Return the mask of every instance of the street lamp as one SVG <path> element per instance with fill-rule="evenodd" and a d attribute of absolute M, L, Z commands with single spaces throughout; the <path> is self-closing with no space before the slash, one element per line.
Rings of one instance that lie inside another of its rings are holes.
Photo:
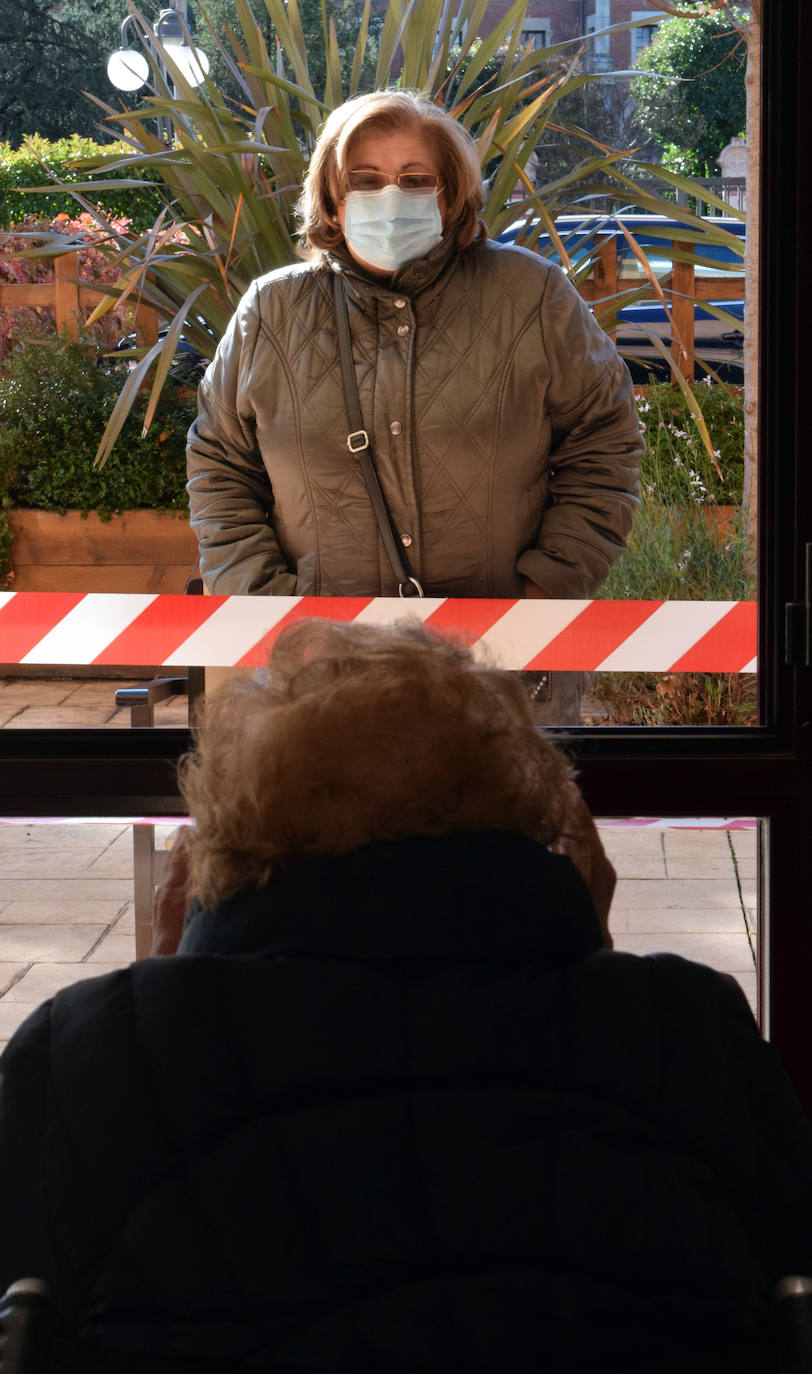
<path fill-rule="evenodd" d="M 152 33 L 141 35 L 141 42 L 154 55 L 174 99 L 176 92 L 162 54 L 166 54 L 185 79 L 193 86 L 201 84 L 209 70 L 209 61 L 205 52 L 189 41 L 189 32 L 186 22 L 186 0 L 170 0 L 170 7 L 162 10 L 152 28 Z M 149 77 L 149 63 L 145 54 L 132 44 L 132 37 L 127 28 L 133 24 L 133 15 L 129 14 L 121 24 L 121 47 L 108 57 L 107 72 L 111 84 L 121 91 L 133 92 L 141 89 Z"/>

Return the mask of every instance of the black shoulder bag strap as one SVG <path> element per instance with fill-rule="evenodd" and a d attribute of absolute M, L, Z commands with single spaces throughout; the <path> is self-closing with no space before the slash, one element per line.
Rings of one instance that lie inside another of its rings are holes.
<path fill-rule="evenodd" d="M 347 418 L 350 429 L 346 442 L 350 452 L 356 456 L 365 482 L 384 546 L 396 579 L 400 597 L 423 596 L 423 589 L 411 572 L 404 554 L 387 505 L 374 462 L 369 435 L 364 427 L 352 358 L 351 340 L 345 289 L 340 274 L 334 273 L 333 284 L 339 354 Z"/>

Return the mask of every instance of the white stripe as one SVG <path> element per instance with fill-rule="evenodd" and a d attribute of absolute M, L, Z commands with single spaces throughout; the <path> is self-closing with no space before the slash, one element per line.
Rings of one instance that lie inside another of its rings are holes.
<path fill-rule="evenodd" d="M 80 665 L 89 664 L 113 642 L 156 598 L 156 594 L 129 594 L 121 596 L 102 593 L 89 593 L 65 616 L 19 661 L 24 664 L 61 664 Z"/>
<path fill-rule="evenodd" d="M 388 626 L 406 619 L 414 620 L 423 623 L 444 604 L 447 598 L 412 597 L 408 598 L 390 597 L 377 597 L 355 617 L 355 622 L 369 625 Z"/>
<path fill-rule="evenodd" d="M 174 650 L 164 662 L 188 666 L 233 666 L 291 611 L 303 599 L 298 596 L 230 596 L 222 605 L 215 609 L 207 620 Z"/>
<path fill-rule="evenodd" d="M 474 645 L 476 658 L 509 669 L 521 669 L 582 613 L 592 603 L 588 600 L 556 600 L 526 599 L 515 603 Z"/>
<path fill-rule="evenodd" d="M 754 657 L 749 663 L 743 666 L 740 670 L 743 673 L 757 673 L 757 657 Z"/>
<path fill-rule="evenodd" d="M 4 606 L 18 594 L 14 592 L 0 591 L 0 610 Z"/>
<path fill-rule="evenodd" d="M 712 601 L 671 601 L 664 604 L 597 666 L 599 671 L 667 671 L 671 665 L 696 644 L 736 603 Z"/>
<path fill-rule="evenodd" d="M 694 817 L 670 817 L 657 819 L 643 818 L 634 818 L 622 819 L 608 818 L 596 819 L 596 827 L 601 828 L 654 828 L 701 829 L 714 830 L 735 827 L 754 828 L 758 822 L 754 818 L 731 817 L 720 818 Z"/>

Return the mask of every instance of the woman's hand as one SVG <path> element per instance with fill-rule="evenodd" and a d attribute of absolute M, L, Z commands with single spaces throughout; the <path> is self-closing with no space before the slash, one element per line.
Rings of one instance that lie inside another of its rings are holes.
<path fill-rule="evenodd" d="M 524 596 L 528 599 L 550 599 L 547 594 L 535 583 L 526 577 L 522 579 L 524 586 Z"/>
<path fill-rule="evenodd" d="M 561 834 L 551 846 L 552 851 L 569 857 L 585 882 L 594 903 L 603 933 L 605 948 L 613 948 L 613 943 L 608 924 L 610 906 L 616 883 L 616 873 L 604 850 L 592 816 L 577 785 L 573 782 L 568 786 L 567 809 Z"/>

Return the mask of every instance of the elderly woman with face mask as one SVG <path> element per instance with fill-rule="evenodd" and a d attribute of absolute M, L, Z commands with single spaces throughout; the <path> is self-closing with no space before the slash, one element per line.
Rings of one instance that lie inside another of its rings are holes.
<path fill-rule="evenodd" d="M 387 91 L 356 98 L 330 114 L 312 157 L 300 207 L 306 260 L 255 281 L 240 304 L 199 389 L 199 416 L 190 433 L 188 456 L 190 506 L 206 588 L 215 593 L 347 596 L 415 594 L 456 597 L 591 598 L 624 547 L 634 513 L 641 439 L 628 371 L 560 268 L 524 248 L 491 243 L 478 216 L 484 202 L 475 143 L 458 123 L 418 93 Z M 575 675 L 561 673 L 558 696 L 538 718 L 567 724 L 578 720 Z"/>

